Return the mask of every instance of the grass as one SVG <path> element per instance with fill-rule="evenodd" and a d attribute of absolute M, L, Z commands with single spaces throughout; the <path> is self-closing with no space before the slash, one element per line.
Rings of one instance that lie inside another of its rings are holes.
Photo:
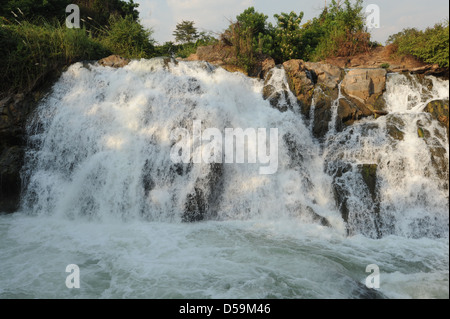
<path fill-rule="evenodd" d="M 12 23 L 1 17 L 3 24 L 0 24 L 0 73 L 2 77 L 0 84 L 0 97 L 19 92 L 28 92 L 41 80 L 52 72 L 78 61 L 97 60 L 112 54 L 117 54 L 131 59 L 136 58 L 149 58 L 154 56 L 155 50 L 151 38 L 151 31 L 144 29 L 140 23 L 134 20 L 130 15 L 126 17 L 116 17 L 110 21 L 110 25 L 97 27 L 98 33 L 94 36 L 90 30 L 83 29 L 70 29 L 58 21 L 49 22 L 43 19 L 31 22 L 25 20 Z"/>
<path fill-rule="evenodd" d="M 0 30 L 0 58 L 3 62 L 0 66 L 0 73 L 4 79 L 0 82 L 0 91 L 10 93 L 16 91 L 31 89 L 38 80 L 50 72 L 63 66 L 81 60 L 92 60 L 104 56 L 110 52 L 99 43 L 88 36 L 84 29 L 69 29 L 64 26 L 56 24 L 45 23 L 40 25 L 33 24 L 23 20 L 20 24 L 1 25 Z"/>

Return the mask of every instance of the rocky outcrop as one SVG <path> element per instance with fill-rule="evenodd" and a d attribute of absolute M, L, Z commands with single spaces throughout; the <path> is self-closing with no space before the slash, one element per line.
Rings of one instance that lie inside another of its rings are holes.
<path fill-rule="evenodd" d="M 386 89 L 386 69 L 360 69 L 350 70 L 346 75 L 344 70 L 331 64 L 306 62 L 299 60 L 291 60 L 284 63 L 283 66 L 286 72 L 290 89 L 298 99 L 301 111 L 305 118 L 312 121 L 313 135 L 319 139 L 325 138 L 331 124 L 339 131 L 365 117 L 375 116 L 375 117 L 387 115 L 383 94 Z M 333 117 L 333 110 L 337 107 L 336 123 L 330 123 Z M 339 86 L 340 82 L 344 98 L 339 98 Z"/>
<path fill-rule="evenodd" d="M 98 61 L 99 64 L 106 67 L 120 68 L 125 66 L 129 64 L 130 62 L 130 60 L 117 55 L 111 55 L 111 56 L 104 58 Z"/>
<path fill-rule="evenodd" d="M 20 173 L 23 163 L 24 155 L 24 151 L 23 147 L 18 146 L 14 146 L 5 149 L 0 156 L 0 213 L 7 213 L 16 211 L 19 207 L 21 188 L 21 178 Z"/>

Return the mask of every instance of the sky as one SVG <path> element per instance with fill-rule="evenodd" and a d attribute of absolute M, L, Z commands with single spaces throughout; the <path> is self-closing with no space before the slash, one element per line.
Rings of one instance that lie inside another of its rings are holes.
<path fill-rule="evenodd" d="M 298 13 L 303 11 L 305 15 L 302 23 L 319 15 L 327 0 L 134 0 L 139 4 L 140 18 L 144 26 L 153 30 L 153 38 L 160 44 L 169 41 L 174 41 L 173 32 L 177 24 L 183 20 L 194 21 L 199 31 L 220 33 L 228 27 L 230 20 L 235 20 L 237 16 L 250 6 L 254 6 L 256 10 L 269 16 L 269 22 L 275 22 L 273 15 L 277 13 L 294 11 Z M 389 36 L 398 32 L 407 27 L 415 27 L 421 30 L 449 18 L 449 0 L 364 0 L 364 7 L 374 4 L 380 8 L 380 27 L 370 29 L 372 39 L 384 44 Z"/>

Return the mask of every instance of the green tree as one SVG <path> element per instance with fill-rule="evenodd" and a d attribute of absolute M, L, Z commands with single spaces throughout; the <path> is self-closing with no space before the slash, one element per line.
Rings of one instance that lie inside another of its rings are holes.
<path fill-rule="evenodd" d="M 199 37 L 197 30 L 194 26 L 194 21 L 185 21 L 183 20 L 182 22 L 177 24 L 176 29 L 173 33 L 175 37 L 177 42 L 184 44 L 191 43 L 195 42 Z"/>
<path fill-rule="evenodd" d="M 155 51 L 154 42 L 151 38 L 152 30 L 145 29 L 139 22 L 135 22 L 132 16 L 127 16 L 124 18 L 120 17 L 118 18 L 112 17 L 110 24 L 111 24 L 110 29 L 105 37 L 101 41 L 104 46 L 112 52 L 123 56 L 127 58 L 148 58 L 152 57 Z"/>
<path fill-rule="evenodd" d="M 283 61 L 288 60 L 294 58 L 300 58 L 302 41 L 301 40 L 302 35 L 300 23 L 301 24 L 304 14 L 302 11 L 298 16 L 294 11 L 289 14 L 285 13 L 281 13 L 281 15 L 275 14 L 274 17 L 278 20 L 277 25 L 275 33 L 275 41 L 277 44 L 276 52 L 277 54 L 277 59 Z"/>

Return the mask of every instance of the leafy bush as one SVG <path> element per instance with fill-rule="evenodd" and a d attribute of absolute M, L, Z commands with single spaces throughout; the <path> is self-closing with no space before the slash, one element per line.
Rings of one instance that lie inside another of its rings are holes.
<path fill-rule="evenodd" d="M 420 31 L 414 28 L 405 29 L 401 32 L 389 37 L 388 44 L 394 44 L 397 54 L 404 55 L 410 54 L 418 58 L 427 63 L 433 64 L 437 64 L 441 67 L 449 67 L 449 23 L 447 20 L 446 22 L 437 24 L 433 28 L 428 28 L 424 31 Z"/>
<path fill-rule="evenodd" d="M 365 21 L 363 11 L 362 0 L 356 0 L 354 4 L 349 0 L 345 0 L 342 6 L 340 1 L 333 0 L 330 6 L 324 9 L 321 15 L 313 20 L 305 29 L 311 28 L 311 31 L 307 38 L 316 37 L 319 39 L 316 47 L 310 45 L 310 50 L 305 53 L 313 60 L 319 60 L 334 56 L 350 56 L 359 53 L 366 52 L 370 47 L 370 34 L 366 32 Z"/>
<path fill-rule="evenodd" d="M 287 60 L 295 58 L 306 60 L 319 60 L 334 56 L 348 56 L 368 51 L 371 46 L 370 34 L 366 32 L 364 15 L 362 11 L 362 0 L 355 0 L 353 4 L 350 0 L 340 1 L 332 0 L 330 5 L 323 10 L 319 17 L 313 19 L 302 25 L 303 11 L 298 14 L 294 12 L 277 14 L 274 16 L 277 22 L 275 26 L 267 22 L 268 17 L 261 13 L 256 12 L 254 8 L 250 7 L 237 17 L 237 21 L 232 23 L 229 28 L 222 36 L 223 41 L 235 47 L 237 64 L 247 70 L 255 64 L 255 55 L 264 54 L 272 56 L 278 64 Z"/>
<path fill-rule="evenodd" d="M 285 13 L 281 13 L 281 15 L 273 15 L 277 20 L 277 26 L 275 30 L 275 42 L 277 45 L 275 49 L 276 54 L 275 55 L 278 60 L 286 61 L 287 60 L 300 57 L 302 52 L 301 48 L 302 44 L 302 32 L 300 24 L 301 24 L 304 14 L 302 11 L 298 16 L 294 11 L 289 14 Z"/>
<path fill-rule="evenodd" d="M 152 57 L 154 50 L 154 44 L 150 37 L 153 31 L 145 29 L 139 22 L 136 22 L 132 16 L 126 16 L 125 18 L 119 17 L 120 18 L 112 17 L 110 23 L 110 27 L 103 38 L 101 39 L 101 43 L 110 51 L 127 58 L 133 59 L 134 58 L 147 58 Z"/>

